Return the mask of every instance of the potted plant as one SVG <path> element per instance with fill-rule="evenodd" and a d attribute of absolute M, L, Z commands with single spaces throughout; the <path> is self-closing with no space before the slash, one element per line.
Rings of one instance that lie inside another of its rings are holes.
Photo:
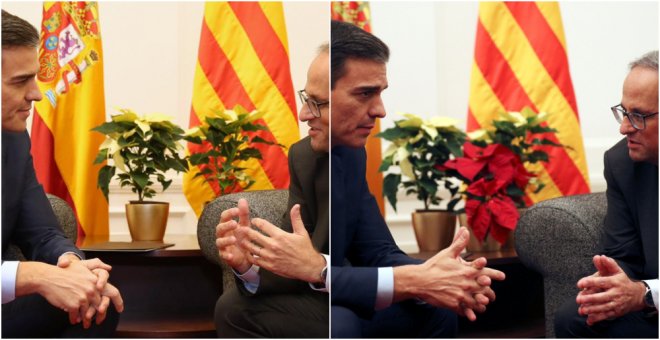
<path fill-rule="evenodd" d="M 179 153 L 183 148 L 180 144 L 184 131 L 167 117 L 160 114 L 152 114 L 141 117 L 129 109 L 119 109 L 121 114 L 111 116 L 111 121 L 104 123 L 91 130 L 104 134 L 106 139 L 99 148 L 95 164 L 102 163 L 109 159 L 113 160 L 112 165 L 107 164 L 98 171 L 98 186 L 108 199 L 109 182 L 116 175 L 121 187 L 129 186 L 139 199 L 126 204 L 126 215 L 132 239 L 137 241 L 163 240 L 169 211 L 169 203 L 164 202 L 146 201 L 145 198 L 153 198 L 156 192 L 153 187 L 156 181 L 160 183 L 164 192 L 173 181 L 166 178 L 166 171 L 171 170 L 187 172 L 187 163 L 185 158 L 180 157 Z"/>
<path fill-rule="evenodd" d="M 399 168 L 400 173 L 388 173 L 384 179 L 383 192 L 396 212 L 397 192 L 402 187 L 407 195 L 415 194 L 425 207 L 412 213 L 413 225 L 420 251 L 437 251 L 451 244 L 455 229 L 456 217 L 452 210 L 461 197 L 454 197 L 459 189 L 458 184 L 447 179 L 446 171 L 435 167 L 436 164 L 443 164 L 453 156 L 462 156 L 461 147 L 466 138 L 466 134 L 455 126 L 456 120 L 444 117 L 435 117 L 425 120 L 415 115 L 405 113 L 406 119 L 396 121 L 394 126 L 376 135 L 392 143 L 385 152 L 379 171 L 383 172 L 394 166 Z M 431 205 L 439 205 L 442 199 L 439 190 L 441 186 L 448 190 L 452 196 L 448 200 L 445 210 L 431 209 Z"/>
<path fill-rule="evenodd" d="M 255 122 L 264 116 L 264 112 L 254 110 L 249 112 L 240 105 L 236 105 L 232 110 L 213 110 L 206 116 L 200 125 L 187 131 L 183 139 L 199 146 L 189 157 L 190 165 L 198 166 L 200 170 L 194 177 L 202 176 L 221 195 L 235 191 L 239 189 L 245 190 L 251 187 L 255 181 L 246 171 L 247 169 L 241 166 L 241 162 L 253 159 L 262 159 L 261 153 L 254 145 L 258 144 L 275 145 L 282 147 L 282 145 L 262 138 L 256 132 L 269 130 L 266 126 Z"/>
<path fill-rule="evenodd" d="M 547 153 L 541 147 L 563 147 L 547 138 L 543 134 L 557 131 L 544 123 L 547 117 L 546 113 L 537 114 L 529 108 L 525 108 L 520 112 L 509 112 L 501 113 L 498 119 L 492 121 L 493 127 L 468 133 L 469 140 L 464 144 L 463 155 L 436 167 L 462 180 L 464 184 L 465 212 L 467 216 L 467 224 L 472 230 L 469 248 L 483 250 L 497 250 L 510 238 L 519 218 L 519 208 L 525 208 L 525 190 L 537 193 L 545 187 L 534 171 L 529 171 L 526 165 L 549 161 Z"/>

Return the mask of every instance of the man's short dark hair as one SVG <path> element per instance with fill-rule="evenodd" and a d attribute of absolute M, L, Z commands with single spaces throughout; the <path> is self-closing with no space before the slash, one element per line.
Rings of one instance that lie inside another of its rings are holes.
<path fill-rule="evenodd" d="M 331 88 L 334 89 L 335 83 L 345 74 L 345 64 L 348 59 L 363 59 L 370 60 L 386 64 L 389 59 L 389 49 L 385 43 L 375 36 L 352 24 L 333 20 L 331 23 L 331 45 L 330 49 L 331 55 Z"/>
<path fill-rule="evenodd" d="M 17 16 L 11 14 L 4 10 L 2 10 L 2 48 L 19 47 L 37 47 L 39 42 L 39 34 L 35 27 L 25 20 Z"/>

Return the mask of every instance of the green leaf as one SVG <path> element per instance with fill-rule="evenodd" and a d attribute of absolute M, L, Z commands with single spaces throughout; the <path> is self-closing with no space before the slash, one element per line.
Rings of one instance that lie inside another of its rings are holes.
<path fill-rule="evenodd" d="M 108 149 L 102 149 L 101 151 L 100 149 L 93 163 L 94 164 L 99 164 L 105 161 L 107 158 Z"/>
<path fill-rule="evenodd" d="M 398 188 L 399 184 L 401 181 L 401 175 L 397 174 L 389 174 L 384 178 L 383 187 L 383 192 L 386 197 L 395 211 L 396 211 L 396 207 L 397 199 L 396 195 Z"/>
<path fill-rule="evenodd" d="M 106 199 L 108 201 L 109 188 L 109 184 L 111 180 L 115 173 L 116 168 L 113 166 L 105 165 L 99 170 L 97 183 L 97 187 L 100 188 Z"/>
<path fill-rule="evenodd" d="M 136 185 L 141 189 L 147 187 L 149 180 L 149 176 L 143 173 L 134 173 L 133 175 L 132 173 L 132 178 Z"/>

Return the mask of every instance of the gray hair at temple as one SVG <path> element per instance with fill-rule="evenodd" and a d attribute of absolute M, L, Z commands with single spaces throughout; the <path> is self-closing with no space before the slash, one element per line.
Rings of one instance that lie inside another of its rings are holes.
<path fill-rule="evenodd" d="M 658 70 L 658 50 L 654 50 L 645 54 L 641 57 L 633 61 L 629 65 L 630 71 L 636 67 L 640 67 L 647 68 L 653 70 L 657 72 Z"/>
<path fill-rule="evenodd" d="M 37 47 L 39 43 L 39 33 L 34 26 L 25 20 L 2 9 L 2 48 L 21 47 Z"/>
<path fill-rule="evenodd" d="M 317 52 L 318 54 L 329 53 L 329 43 L 325 43 L 321 45 L 318 48 Z"/>

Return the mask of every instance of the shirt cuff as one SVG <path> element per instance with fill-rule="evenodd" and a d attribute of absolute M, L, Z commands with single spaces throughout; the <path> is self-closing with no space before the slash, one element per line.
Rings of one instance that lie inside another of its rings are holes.
<path fill-rule="evenodd" d="M 392 304 L 393 300 L 394 288 L 394 276 L 392 267 L 382 267 L 378 268 L 377 291 L 376 301 L 375 306 L 375 310 L 380 310 L 388 307 Z"/>
<path fill-rule="evenodd" d="M 324 284 L 324 286 L 319 288 L 310 282 L 309 285 L 313 290 L 323 292 L 329 293 L 330 291 L 330 280 L 331 274 L 330 276 L 328 264 L 330 261 L 329 255 L 324 254 L 320 254 L 324 257 L 326 265 L 323 270 L 326 270 L 326 276 Z M 321 274 L 320 272 L 319 275 Z"/>
<path fill-rule="evenodd" d="M 18 261 L 4 261 L 1 266 L 1 271 L 2 279 L 1 277 L 2 291 L 2 304 L 4 304 L 13 301 L 15 298 L 16 285 L 16 281 L 17 271 L 19 263 Z"/>
<path fill-rule="evenodd" d="M 659 294 L 660 283 L 658 279 L 653 279 L 651 280 L 643 280 L 649 287 L 651 290 L 653 300 L 656 310 L 659 310 L 658 306 L 659 306 L 658 302 L 659 298 L 658 294 Z M 4 295 L 4 290 L 3 293 Z"/>
<path fill-rule="evenodd" d="M 259 270 L 259 266 L 253 264 L 245 273 L 241 274 L 232 269 L 233 273 L 243 282 L 244 286 L 249 292 L 255 294 L 259 286 L 260 280 Z"/>

